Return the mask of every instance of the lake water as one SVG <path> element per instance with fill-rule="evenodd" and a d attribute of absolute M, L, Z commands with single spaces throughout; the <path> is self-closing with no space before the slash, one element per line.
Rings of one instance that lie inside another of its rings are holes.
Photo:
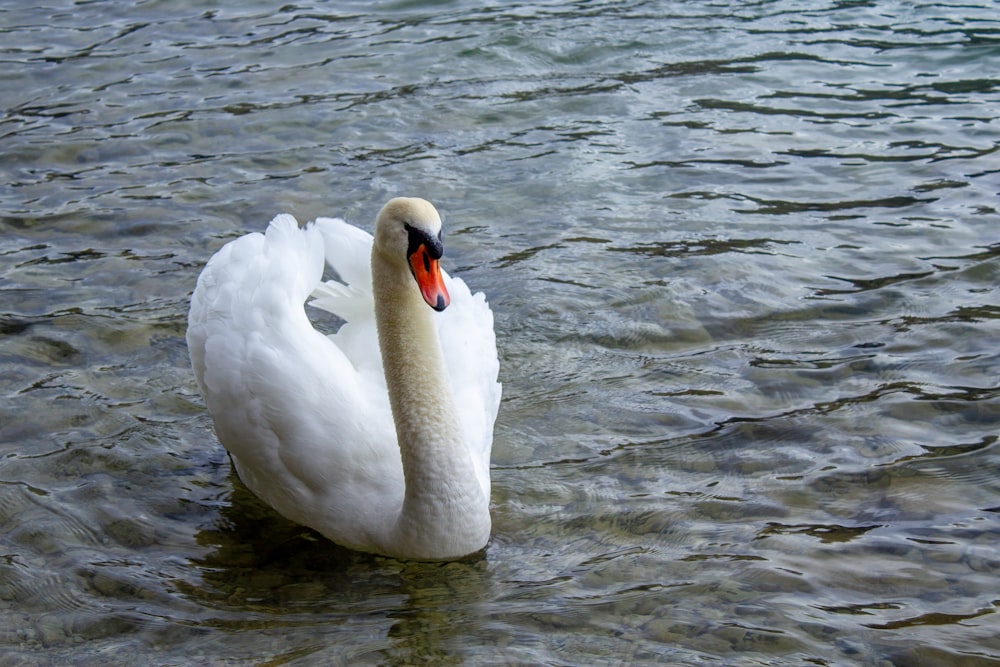
<path fill-rule="evenodd" d="M 212 9 L 199 2 L 50 2 L 0 4 L 0 290 L 0 664 L 7 665 L 792 665 L 1000 665 L 1000 13 L 994 1 L 554 2 L 485 6 L 469 1 L 247 3 Z M 487 294 L 495 313 L 504 393 L 493 453 L 494 537 L 482 556 L 454 564 L 407 563 L 345 551 L 273 514 L 238 484 L 194 384 L 183 337 L 189 296 L 201 267 L 225 241 L 263 227 L 275 213 L 342 216 L 369 229 L 383 201 L 403 193 L 431 199 L 446 219 L 446 267 Z"/>

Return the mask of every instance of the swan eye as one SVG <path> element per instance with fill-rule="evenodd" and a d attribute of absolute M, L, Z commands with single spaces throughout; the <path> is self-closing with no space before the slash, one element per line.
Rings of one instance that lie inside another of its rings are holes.
<path fill-rule="evenodd" d="M 427 231 L 413 226 L 408 223 L 404 223 L 403 226 L 408 235 L 408 241 L 407 256 L 411 257 L 422 248 L 429 256 L 429 260 L 439 260 L 443 254 L 443 243 L 441 229 L 435 236 Z"/>

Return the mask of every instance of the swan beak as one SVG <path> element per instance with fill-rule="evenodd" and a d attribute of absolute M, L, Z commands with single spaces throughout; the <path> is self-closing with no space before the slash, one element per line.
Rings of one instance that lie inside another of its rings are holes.
<path fill-rule="evenodd" d="M 450 297 L 444 283 L 439 260 L 432 258 L 426 246 L 422 244 L 408 257 L 411 270 L 426 303 L 439 312 L 444 310 L 450 304 Z"/>

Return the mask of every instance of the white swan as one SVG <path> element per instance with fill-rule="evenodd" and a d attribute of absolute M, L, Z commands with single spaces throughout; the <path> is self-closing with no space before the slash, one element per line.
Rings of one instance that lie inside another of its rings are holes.
<path fill-rule="evenodd" d="M 489 461 L 493 427 L 499 404 L 498 363 L 492 314 L 481 292 L 473 296 L 465 284 L 440 270 L 441 221 L 433 205 L 419 198 L 396 198 L 387 203 L 378 214 L 374 237 L 340 220 L 321 218 L 301 229 L 291 215 L 277 215 L 264 234 L 252 233 L 228 243 L 213 256 L 200 276 L 191 299 L 187 341 L 195 375 L 219 437 L 246 486 L 283 515 L 353 549 L 404 558 L 433 560 L 454 559 L 484 548 L 491 528 Z M 312 295 L 311 305 L 330 311 L 347 322 L 330 337 L 314 330 L 303 304 Z M 344 282 L 321 282 L 325 259 Z"/>

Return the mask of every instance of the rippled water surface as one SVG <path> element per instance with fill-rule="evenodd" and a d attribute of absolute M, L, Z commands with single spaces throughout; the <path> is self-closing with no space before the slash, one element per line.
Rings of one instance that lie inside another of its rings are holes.
<path fill-rule="evenodd" d="M 193 2 L 52 2 L 0 4 L 0 291 L 0 664 L 462 665 L 467 664 L 1000 665 L 1000 15 L 994 2 L 552 2 L 484 7 L 472 2 L 245 3 L 215 10 Z M 343 216 L 368 228 L 382 202 L 400 193 L 422 195 L 439 205 L 448 228 L 446 266 L 486 293 L 495 311 L 505 392 L 493 454 L 494 537 L 480 558 L 444 565 L 397 562 L 342 550 L 264 509 L 237 483 L 196 390 L 183 339 L 188 298 L 202 265 L 227 239 L 262 228 L 275 213 Z"/>

